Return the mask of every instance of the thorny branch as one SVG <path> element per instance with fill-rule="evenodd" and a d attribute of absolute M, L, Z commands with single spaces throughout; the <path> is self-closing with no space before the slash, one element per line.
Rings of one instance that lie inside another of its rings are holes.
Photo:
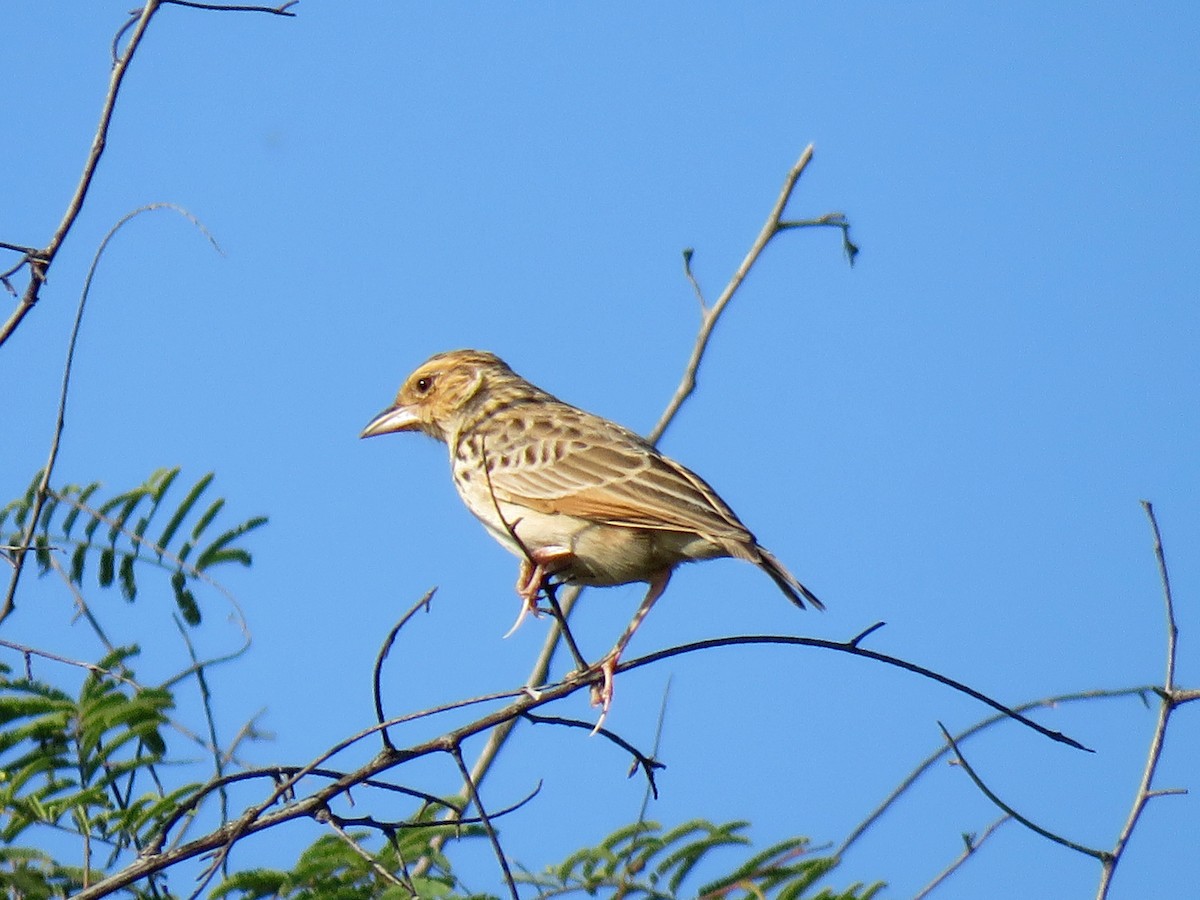
<path fill-rule="evenodd" d="M 843 231 L 843 244 L 851 265 L 859 249 L 848 238 L 849 224 L 842 213 L 831 213 L 813 220 L 784 222 L 782 218 L 797 183 L 813 158 L 814 146 L 809 144 L 788 174 L 768 218 L 744 259 L 714 304 L 708 308 L 691 268 L 693 252 L 690 248 L 684 251 L 685 272 L 699 299 L 701 307 L 701 323 L 693 349 L 679 385 L 659 420 L 647 437 L 650 442 L 656 444 L 661 438 L 683 404 L 696 388 L 698 371 L 716 324 L 759 257 L 774 237 L 785 230 L 803 227 L 837 227 Z"/>

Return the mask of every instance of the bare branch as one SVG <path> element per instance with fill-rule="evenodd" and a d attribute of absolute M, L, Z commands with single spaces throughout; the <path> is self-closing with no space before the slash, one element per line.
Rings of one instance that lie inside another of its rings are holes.
<path fill-rule="evenodd" d="M 947 745 L 942 744 L 918 764 L 849 834 L 837 849 L 834 855 L 840 858 L 878 821 L 888 809 L 940 760 L 951 752 Z M 1065 703 L 1143 696 L 1152 689 L 1149 685 L 1107 690 L 1100 689 L 1057 695 L 1034 700 L 1013 707 L 1014 711 L 1022 713 L 1041 708 L 1052 708 Z M 960 744 L 999 723 L 1009 721 L 1010 717 L 1004 713 L 998 713 L 963 730 L 955 736 L 955 741 Z"/>
<path fill-rule="evenodd" d="M 420 609 L 424 608 L 427 614 L 430 610 L 432 597 L 436 591 L 436 587 L 426 592 L 398 621 L 388 633 L 377 655 L 373 670 L 373 696 L 377 721 L 381 726 L 386 721 L 383 709 L 381 686 L 381 674 L 383 664 L 400 631 Z M 386 727 L 380 729 L 381 740 L 387 749 L 395 749 Z"/>
<path fill-rule="evenodd" d="M 348 834 L 332 815 L 326 822 L 339 838 L 355 853 L 366 862 L 371 869 L 385 881 L 409 891 L 416 897 L 416 892 L 411 884 L 407 884 L 382 866 L 374 856 L 366 851 L 361 845 Z"/>
<path fill-rule="evenodd" d="M 252 5 L 230 5 L 196 2 L 192 0 L 162 0 L 163 3 L 184 7 L 205 10 L 239 12 L 258 12 L 288 17 L 295 17 L 296 13 L 290 11 L 291 7 L 298 5 L 299 0 L 291 0 L 275 7 Z"/>
<path fill-rule="evenodd" d="M 776 235 L 787 228 L 799 227 L 801 222 L 783 223 L 782 217 L 797 183 L 813 157 L 814 148 L 810 143 L 790 170 L 766 222 L 748 252 L 721 294 L 711 307 L 703 307 L 703 298 L 701 294 L 702 314 L 701 323 L 691 356 L 687 364 L 681 381 L 660 419 L 647 437 L 652 444 L 659 441 L 685 401 L 695 391 L 698 370 L 717 322 L 762 252 Z M 843 215 L 835 213 L 807 224 L 824 224 L 843 228 L 844 235 L 849 227 Z M 691 278 L 691 254 L 685 251 L 685 272 Z M 691 279 L 694 287 L 699 295 L 698 285 Z"/>
<path fill-rule="evenodd" d="M 1107 898 L 1115 871 L 1142 813 L 1150 799 L 1160 794 L 1152 790 L 1153 780 L 1161 755 L 1171 715 L 1178 702 L 1174 686 L 1178 633 L 1169 575 L 1165 559 L 1160 529 L 1151 502 L 1143 500 L 1141 504 L 1149 521 L 1164 600 L 1164 611 L 1167 629 L 1165 674 L 1163 690 L 1155 692 L 1159 695 L 1159 710 L 1146 761 L 1131 809 L 1110 853 L 1106 854 L 1096 897 L 1100 900 Z"/>
<path fill-rule="evenodd" d="M 654 770 L 666 768 L 665 764 L 641 752 L 629 742 L 607 728 L 596 729 L 592 722 L 561 717 L 542 716 L 527 712 L 522 717 L 535 724 L 554 724 L 583 729 L 592 734 L 598 734 L 606 738 L 631 754 L 635 760 L 630 775 L 640 767 L 647 777 L 648 787 L 654 798 L 658 799 L 658 791 L 654 776 Z"/>
<path fill-rule="evenodd" d="M 697 641 L 652 653 L 620 664 L 615 671 L 622 672 L 674 656 L 717 647 L 751 644 L 778 644 L 806 646 L 843 652 L 884 663 L 936 681 L 971 697 L 1055 741 L 1088 752 L 1094 751 L 1066 735 L 1043 726 L 966 684 L 924 667 L 893 656 L 861 648 L 855 641 L 839 642 L 814 638 L 772 635 L 740 635 Z"/>
<path fill-rule="evenodd" d="M 1072 841 L 1037 825 L 1005 803 L 993 792 L 986 785 L 965 759 L 953 738 L 940 721 L 939 727 L 955 755 L 957 761 L 984 795 L 1001 810 L 1016 821 L 1048 840 L 1099 860 L 1104 861 L 1112 855 L 1107 852 L 1090 848 Z"/>
<path fill-rule="evenodd" d="M 460 745 L 456 741 L 450 750 L 468 789 L 470 798 L 478 812 L 484 828 L 488 836 L 504 876 L 513 900 L 520 900 L 518 892 L 506 857 L 500 844 L 498 837 L 484 808 L 477 787 L 464 761 Z"/>
<path fill-rule="evenodd" d="M 144 36 L 150 21 L 159 8 L 161 0 L 148 0 L 137 18 L 133 33 L 124 53 L 115 60 L 99 123 L 79 182 L 62 220 L 46 247 L 27 257 L 30 265 L 30 279 L 20 303 L 0 330 L 0 347 L 4 344 L 38 300 L 41 287 L 58 251 L 81 211 L 97 167 L 106 146 L 108 132 L 119 92 L 129 66 Z M 5 611 L 10 607 L 11 597 L 5 604 Z"/>

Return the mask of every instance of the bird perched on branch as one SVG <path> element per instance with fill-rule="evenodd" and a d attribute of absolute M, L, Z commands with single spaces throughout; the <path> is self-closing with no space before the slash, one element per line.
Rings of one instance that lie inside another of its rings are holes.
<path fill-rule="evenodd" d="M 537 612 L 536 598 L 549 577 L 568 584 L 606 586 L 646 581 L 650 587 L 630 625 L 599 666 L 604 681 L 592 698 L 607 713 L 612 697 L 614 672 L 623 650 L 680 563 L 723 557 L 743 559 L 761 567 L 795 605 L 824 605 L 764 548 L 708 483 L 634 433 L 610 421 L 567 404 L 518 376 L 498 357 L 486 351 L 461 350 L 434 355 L 410 374 L 391 405 L 368 423 L 360 437 L 417 430 L 449 445 L 454 485 L 466 505 L 500 543 L 522 559 L 516 589 L 523 603 L 517 626 L 528 611 Z"/>

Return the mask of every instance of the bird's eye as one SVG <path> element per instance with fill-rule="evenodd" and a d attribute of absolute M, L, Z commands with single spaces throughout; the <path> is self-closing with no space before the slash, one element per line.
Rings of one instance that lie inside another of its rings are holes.
<path fill-rule="evenodd" d="M 427 393 L 433 384 L 433 379 L 431 375 L 418 379 L 415 386 L 418 393 L 423 394 Z"/>

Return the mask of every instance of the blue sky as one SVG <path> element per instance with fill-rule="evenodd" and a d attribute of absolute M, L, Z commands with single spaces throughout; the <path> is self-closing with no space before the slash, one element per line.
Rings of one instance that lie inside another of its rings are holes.
<path fill-rule="evenodd" d="M 489 348 L 555 395 L 646 432 L 676 387 L 699 321 L 679 251 L 694 246 L 694 271 L 714 298 L 756 235 L 788 169 L 809 141 L 817 153 L 790 206 L 797 217 L 845 211 L 863 254 L 850 270 L 834 231 L 785 234 L 767 250 L 718 329 L 694 395 L 662 446 L 711 482 L 771 549 L 827 602 L 826 614 L 797 613 L 755 568 L 727 560 L 681 570 L 629 652 L 725 634 L 771 632 L 844 639 L 883 619 L 869 646 L 930 666 L 1007 701 L 1161 680 L 1164 632 L 1158 579 L 1141 498 L 1156 503 L 1179 607 L 1181 684 L 1194 687 L 1200 589 L 1200 318 L 1196 303 L 1200 209 L 1199 12 L 1193 5 L 893 4 L 301 4 L 294 19 L 163 9 L 132 66 L 91 196 L 36 308 L 2 353 L 4 498 L 18 495 L 46 456 L 69 324 L 90 256 L 112 223 L 135 206 L 162 200 L 184 205 L 214 233 L 224 257 L 172 213 L 144 215 L 118 236 L 100 267 L 81 339 L 58 478 L 127 487 L 167 464 L 194 478 L 212 469 L 234 515 L 270 514 L 271 526 L 254 536 L 255 567 L 227 577 L 252 623 L 252 652 L 213 675 L 226 735 L 261 708 L 276 740 L 246 751 L 251 763 L 302 762 L 371 721 L 370 670 L 378 645 L 399 613 L 434 584 L 438 600 L 394 650 L 387 695 L 395 712 L 519 685 L 542 642 L 544 620 L 500 640 L 516 612 L 515 561 L 491 541 L 454 496 L 442 448 L 417 436 L 356 440 L 408 372 L 435 350 Z M 750 818 L 761 844 L 799 833 L 836 844 L 939 740 L 936 721 L 961 729 L 987 710 L 915 677 L 827 652 L 755 647 L 678 660 L 619 678 L 611 726 L 646 747 L 670 676 L 657 820 Z M 11 136 L 0 151 L 1 239 L 35 245 L 48 239 L 76 182 L 108 78 L 108 48 L 126 5 L 9 6 L 9 88 L 0 99 Z M 1008 725 L 966 748 L 992 786 L 1032 819 L 1082 842 L 1111 847 L 1139 778 L 1154 714 L 1135 700 L 1064 706 L 1039 717 L 1097 749 L 1085 756 Z M 504 826 L 510 854 L 537 869 L 636 817 L 643 784 L 625 780 L 626 759 L 596 738 L 526 728 L 508 748 L 487 789 L 498 807 L 545 781 L 542 796 Z M 941 766 L 849 855 L 833 882 L 888 880 L 888 897 L 911 896 L 997 815 L 960 770 Z M 946 889 L 952 896 L 1091 896 L 1098 865 L 1008 824 Z M 1129 848 L 1112 897 L 1165 896 L 1200 880 L 1190 838 L 1200 825 L 1194 798 L 1155 800 Z M 31 583 L 5 637 L 90 652 L 65 595 L 49 582 Z M 147 646 L 146 675 L 181 658 L 166 592 L 133 606 L 95 591 L 94 603 Z M 611 646 L 640 597 L 633 586 L 586 594 L 575 632 L 594 656 Z M 1195 787 L 1196 716 L 1184 706 L 1169 733 L 1159 787 Z M 245 842 L 234 864 L 281 863 L 319 831 L 303 825 L 281 842 Z M 472 887 L 497 889 L 497 872 L 483 846 L 461 857 Z M 215 594 L 200 641 L 214 651 L 236 641 Z M 453 790 L 450 766 L 426 771 L 425 788 Z M 560 713 L 591 716 L 582 698 Z"/>

